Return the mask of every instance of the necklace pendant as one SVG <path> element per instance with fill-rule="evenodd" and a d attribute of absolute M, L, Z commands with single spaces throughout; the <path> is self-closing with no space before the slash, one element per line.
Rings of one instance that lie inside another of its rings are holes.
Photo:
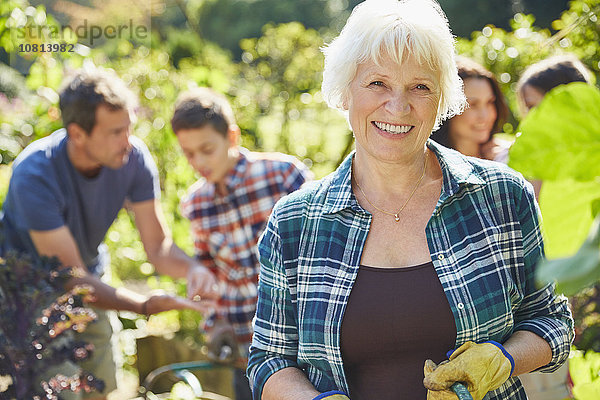
<path fill-rule="evenodd" d="M 395 221 L 398 222 L 400 221 L 400 217 L 399 214 L 394 214 Z"/>

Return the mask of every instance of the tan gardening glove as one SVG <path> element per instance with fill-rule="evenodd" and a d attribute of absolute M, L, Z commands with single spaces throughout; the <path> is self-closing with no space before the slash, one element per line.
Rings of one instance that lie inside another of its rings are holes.
<path fill-rule="evenodd" d="M 432 360 L 426 360 L 424 368 L 424 385 L 428 390 L 427 400 L 457 400 L 457 395 L 449 389 L 456 382 L 461 382 L 466 385 L 474 400 L 482 400 L 487 393 L 500 387 L 511 375 L 514 369 L 514 360 L 501 344 L 491 341 L 478 344 L 470 341 L 465 343 L 451 354 L 448 361 L 443 362 L 436 366 Z"/>

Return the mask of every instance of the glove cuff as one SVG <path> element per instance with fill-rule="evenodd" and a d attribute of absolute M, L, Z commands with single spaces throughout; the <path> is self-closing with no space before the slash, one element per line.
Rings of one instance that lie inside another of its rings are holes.
<path fill-rule="evenodd" d="M 503 345 L 495 341 L 491 340 L 487 341 L 481 343 L 489 343 L 499 348 L 503 354 L 509 361 L 511 365 L 511 369 L 509 377 L 512 376 L 515 368 L 515 362 L 513 358 L 510 354 L 503 346 Z"/>
<path fill-rule="evenodd" d="M 349 400 L 349 397 L 343 392 L 335 390 L 330 391 L 326 392 L 320 394 L 314 398 L 312 399 L 315 400 L 320 400 L 324 399 L 335 400 Z"/>

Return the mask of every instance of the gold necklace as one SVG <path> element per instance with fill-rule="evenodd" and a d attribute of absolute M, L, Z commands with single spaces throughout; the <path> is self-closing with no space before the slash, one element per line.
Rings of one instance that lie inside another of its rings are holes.
<path fill-rule="evenodd" d="M 426 170 L 428 156 L 429 152 L 427 152 L 424 163 L 423 171 L 414 188 L 406 201 L 399 210 L 398 212 L 394 213 L 383 210 L 373 204 L 367 197 L 365 193 L 362 188 L 353 174 L 353 179 L 363 196 L 368 203 L 377 210 L 385 214 L 390 215 L 394 217 L 396 222 L 400 222 L 400 215 L 411 199 L 419 186 L 425 174 Z"/>

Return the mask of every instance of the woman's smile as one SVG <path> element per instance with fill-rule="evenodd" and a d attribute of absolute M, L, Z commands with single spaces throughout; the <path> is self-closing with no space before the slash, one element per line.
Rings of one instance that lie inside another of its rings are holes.
<path fill-rule="evenodd" d="M 395 136 L 404 136 L 410 132 L 414 126 L 412 125 L 399 124 L 399 125 L 395 124 L 387 123 L 379 121 L 373 121 L 372 124 L 379 130 L 384 134 Z"/>

